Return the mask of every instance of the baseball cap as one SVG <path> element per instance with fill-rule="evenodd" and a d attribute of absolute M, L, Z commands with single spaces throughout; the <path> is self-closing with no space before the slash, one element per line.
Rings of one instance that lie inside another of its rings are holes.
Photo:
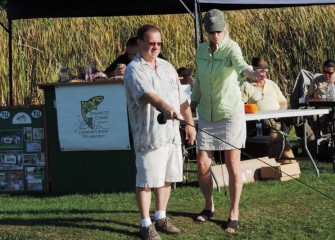
<path fill-rule="evenodd" d="M 208 33 L 215 32 L 217 31 L 222 32 L 224 29 L 225 25 L 224 16 L 223 12 L 217 9 L 211 9 L 205 14 L 204 19 L 204 23 L 205 31 Z"/>
<path fill-rule="evenodd" d="M 267 63 L 264 59 L 265 58 L 259 57 L 255 57 L 253 58 L 252 59 L 252 65 L 254 70 L 261 69 L 269 69 L 269 67 Z"/>

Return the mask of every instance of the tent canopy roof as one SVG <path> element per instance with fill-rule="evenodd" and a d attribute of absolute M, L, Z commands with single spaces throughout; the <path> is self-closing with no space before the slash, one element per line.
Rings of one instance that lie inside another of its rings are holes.
<path fill-rule="evenodd" d="M 90 4 L 84 4 L 83 0 L 8 0 L 8 7 L 7 16 L 9 20 L 37 18 L 80 17 L 109 16 L 151 15 L 188 13 L 186 7 L 192 12 L 194 12 L 194 0 L 124 0 L 120 1 L 114 0 L 95 0 Z M 313 1 L 309 0 L 256 0 L 252 1 L 248 0 L 196 0 L 200 5 L 200 11 L 206 11 L 213 8 L 217 8 L 223 10 L 253 9 L 260 8 L 268 8 L 292 6 L 313 5 L 330 4 L 334 4 L 335 0 L 317 0 Z"/>

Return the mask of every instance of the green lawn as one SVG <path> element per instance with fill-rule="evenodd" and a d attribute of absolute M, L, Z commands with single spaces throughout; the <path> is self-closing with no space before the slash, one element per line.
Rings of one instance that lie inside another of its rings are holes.
<path fill-rule="evenodd" d="M 241 202 L 240 215 L 241 227 L 236 234 L 226 234 L 221 226 L 227 219 L 229 200 L 229 195 L 225 196 L 223 188 L 221 192 L 214 191 L 214 196 L 216 203 L 216 214 L 211 221 L 203 224 L 193 221 L 195 214 L 202 210 L 204 202 L 196 182 L 192 181 L 192 175 L 188 184 L 178 185 L 172 192 L 168 213 L 173 222 L 183 231 L 178 239 L 300 239 L 335 239 L 335 175 L 332 171 L 332 163 L 318 163 L 321 176 L 317 179 L 313 166 L 309 161 L 300 160 L 301 173 L 299 180 L 305 184 L 294 180 L 284 182 L 276 181 L 259 181 L 244 185 Z M 0 214 L 0 239 L 76 239 L 80 240 L 109 239 L 138 239 L 137 234 L 140 220 L 133 193 L 122 193 L 106 194 L 97 194 L 81 195 L 77 194 L 60 196 L 50 195 L 41 196 L 0 194 L 0 201 L 1 207 Z M 304 184 L 323 192 L 325 196 L 306 186 Z M 176 238 L 162 234 L 163 239 L 174 239 Z"/>

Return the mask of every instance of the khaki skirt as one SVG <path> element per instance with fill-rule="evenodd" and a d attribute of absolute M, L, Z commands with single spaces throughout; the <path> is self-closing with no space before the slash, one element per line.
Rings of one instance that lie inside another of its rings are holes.
<path fill-rule="evenodd" d="M 227 118 L 225 118 L 219 121 L 211 122 L 199 117 L 198 122 L 197 148 L 203 150 L 211 150 L 215 151 L 222 150 L 228 150 L 245 148 L 246 134 L 246 127 L 245 114 L 243 110 L 242 112 L 238 112 Z"/>

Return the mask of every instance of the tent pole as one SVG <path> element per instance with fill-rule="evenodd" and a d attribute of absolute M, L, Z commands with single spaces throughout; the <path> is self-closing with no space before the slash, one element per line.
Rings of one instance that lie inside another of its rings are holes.
<path fill-rule="evenodd" d="M 195 47 L 197 48 L 199 44 L 199 20 L 198 7 L 197 0 L 194 0 L 194 12 L 195 18 L 194 16 L 195 32 Z"/>
<path fill-rule="evenodd" d="M 10 106 L 13 106 L 13 82 L 12 65 L 12 31 L 12 20 L 9 20 L 8 23 L 8 34 L 9 38 L 8 40 L 9 58 L 9 87 L 10 93 L 9 91 L 10 101 Z"/>

